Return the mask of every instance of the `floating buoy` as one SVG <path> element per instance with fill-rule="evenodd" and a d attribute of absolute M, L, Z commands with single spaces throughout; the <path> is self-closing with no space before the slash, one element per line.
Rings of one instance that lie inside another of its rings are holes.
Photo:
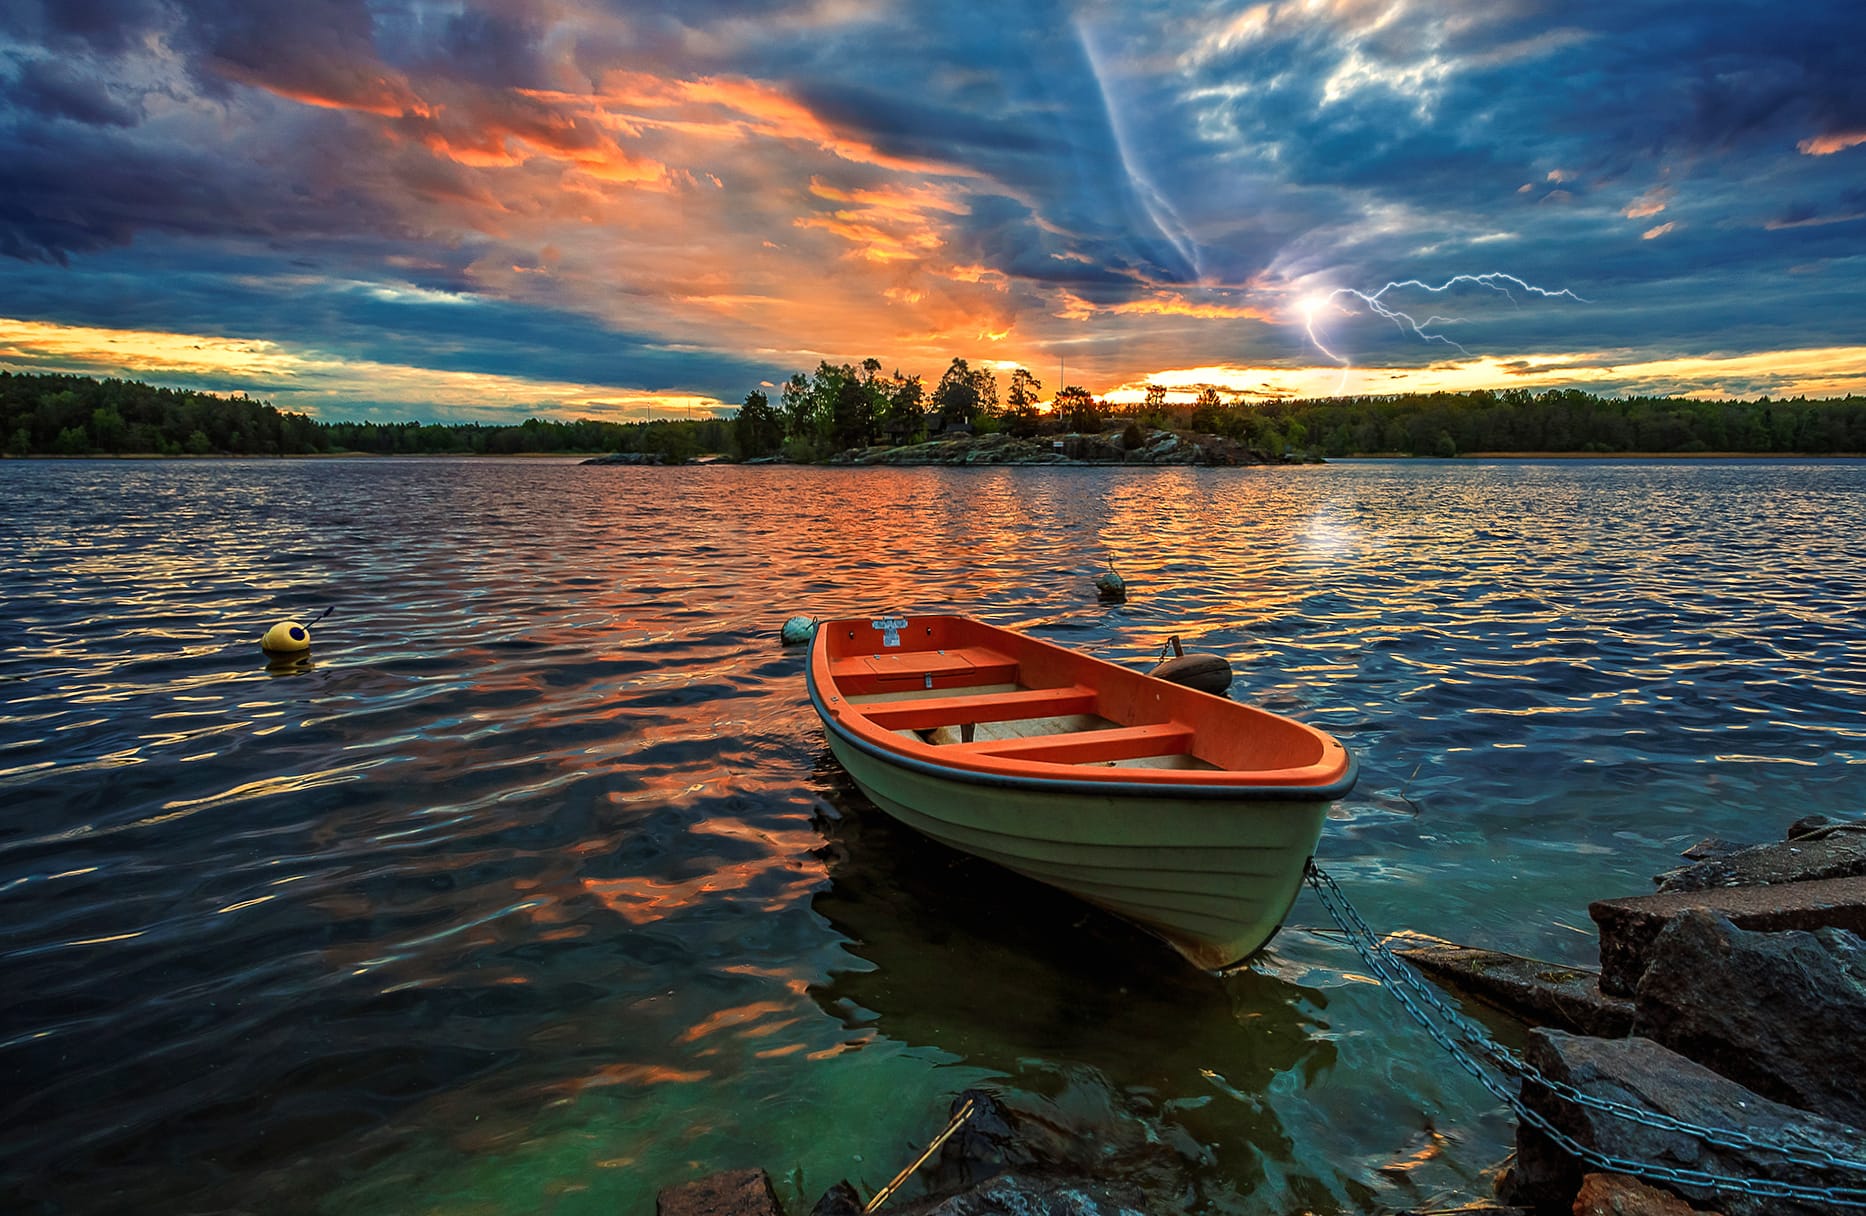
<path fill-rule="evenodd" d="M 311 644 L 310 634 L 307 627 L 296 621 L 287 620 L 279 622 L 266 631 L 260 642 L 263 651 L 269 655 L 293 655 L 308 651 Z"/>
<path fill-rule="evenodd" d="M 1109 568 L 1107 572 L 1098 576 L 1095 581 L 1098 597 L 1103 602 L 1124 602 L 1126 598 L 1126 583 L 1115 570 L 1111 558 L 1107 560 Z"/>
<path fill-rule="evenodd" d="M 815 635 L 817 622 L 812 618 L 801 616 L 795 616 L 785 621 L 781 629 L 781 639 L 784 645 L 799 645 L 809 643 Z"/>
<path fill-rule="evenodd" d="M 1225 696 L 1233 678 L 1230 664 L 1222 656 L 1193 654 L 1179 656 L 1160 663 L 1150 671 L 1149 675 L 1219 696 Z"/>

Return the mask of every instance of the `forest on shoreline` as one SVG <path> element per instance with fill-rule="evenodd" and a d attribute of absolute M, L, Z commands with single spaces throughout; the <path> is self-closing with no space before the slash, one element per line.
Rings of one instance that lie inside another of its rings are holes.
<path fill-rule="evenodd" d="M 1226 401 L 1208 387 L 1192 402 L 1171 402 L 1157 385 L 1141 403 L 1109 404 L 1078 386 L 1066 386 L 1047 403 L 1037 401 L 1042 385 L 1023 368 L 1013 372 L 1001 401 L 995 374 L 957 359 L 929 393 L 917 376 L 883 375 L 872 358 L 860 366 L 821 364 L 813 375 L 796 374 L 781 387 L 777 403 L 755 389 L 732 417 L 634 422 L 528 420 L 522 424 L 325 422 L 254 399 L 70 375 L 0 371 L 0 453 L 9 456 L 250 456 L 604 453 L 653 453 L 672 463 L 708 454 L 734 460 L 778 457 L 800 463 L 820 462 L 851 448 L 915 443 L 931 437 L 1004 433 L 1024 437 L 1138 427 L 1220 435 L 1262 452 L 1339 456 L 1398 455 L 1449 457 L 1476 452 L 1866 455 L 1866 397 L 1698 401 L 1678 398 L 1598 396 L 1574 389 L 1485 391 L 1258 402 Z"/>

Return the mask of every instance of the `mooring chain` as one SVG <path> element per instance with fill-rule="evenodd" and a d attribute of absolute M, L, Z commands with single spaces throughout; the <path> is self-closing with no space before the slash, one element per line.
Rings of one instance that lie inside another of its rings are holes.
<path fill-rule="evenodd" d="M 1574 1103 L 1660 1129 L 1696 1136 L 1709 1143 L 1742 1151 L 1761 1152 L 1815 1168 L 1829 1167 L 1866 1172 L 1866 1163 L 1839 1157 L 1814 1145 L 1805 1153 L 1756 1139 L 1736 1129 L 1714 1129 L 1657 1112 L 1596 1096 L 1548 1076 L 1491 1038 L 1486 1031 L 1448 1004 L 1440 992 L 1393 952 L 1358 913 L 1332 878 L 1311 863 L 1308 880 L 1362 957 L 1383 978 L 1417 1021 L 1424 1017 L 1407 999 L 1408 994 L 1430 1005 L 1443 1020 L 1455 1027 L 1466 1043 L 1504 1071 L 1528 1078 Z"/>
<path fill-rule="evenodd" d="M 1407 1012 L 1467 1072 L 1522 1119 L 1544 1133 L 1568 1153 L 1599 1168 L 1695 1187 L 1740 1191 L 1757 1196 L 1866 1207 L 1866 1188 L 1813 1186 L 1767 1179 L 1750 1179 L 1621 1158 L 1581 1144 L 1524 1102 L 1522 1095 L 1472 1055 L 1473 1050 L 1500 1071 L 1535 1083 L 1572 1102 L 1644 1126 L 1693 1136 L 1707 1143 L 1748 1153 L 1764 1153 L 1783 1162 L 1813 1169 L 1833 1168 L 1866 1173 L 1866 1163 L 1837 1156 L 1814 1145 L 1802 1151 L 1760 1141 L 1736 1129 L 1712 1128 L 1597 1096 L 1551 1078 L 1491 1038 L 1487 1032 L 1454 1009 L 1376 934 L 1350 903 L 1337 883 L 1311 861 L 1304 876 L 1362 959 Z M 1428 1004 L 1439 1019 L 1456 1030 L 1457 1040 L 1419 1005 Z"/>

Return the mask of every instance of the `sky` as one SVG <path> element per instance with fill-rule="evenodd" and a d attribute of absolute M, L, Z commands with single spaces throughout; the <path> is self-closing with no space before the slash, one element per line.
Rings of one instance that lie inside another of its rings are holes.
<path fill-rule="evenodd" d="M 1866 391 L 1866 9 L 1854 0 L 1740 3 L 1652 0 L 939 2 L 642 0 L 9 0 L 0 5 L 0 368 L 122 376 L 262 398 L 321 417 L 437 420 L 681 416 L 725 409 L 820 362 L 880 362 L 933 383 L 952 358 L 1128 400 L 1158 382 L 1183 399 L 1207 384 L 1257 397 L 1574 386 L 1602 393 L 1817 396 Z"/>

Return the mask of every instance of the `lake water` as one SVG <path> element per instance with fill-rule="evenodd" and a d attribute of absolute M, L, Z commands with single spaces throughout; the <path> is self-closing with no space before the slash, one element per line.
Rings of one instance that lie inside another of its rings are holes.
<path fill-rule="evenodd" d="M 0 463 L 0 1192 L 18 1212 L 647 1213 L 658 1188 L 720 1167 L 764 1166 L 795 1213 L 840 1177 L 878 1188 L 941 1127 L 952 1095 L 983 1084 L 1071 1126 L 1156 1136 L 1188 1161 L 1200 1208 L 1226 1212 L 1373 1211 L 1483 1193 L 1513 1126 L 1371 983 L 1311 895 L 1254 968 L 1210 977 L 1118 921 L 892 827 L 831 762 L 779 624 L 788 616 L 956 609 L 1142 667 L 1172 634 L 1234 662 L 1235 693 L 1336 733 L 1361 759 L 1361 784 L 1334 812 L 1317 854 L 1373 924 L 1571 962 L 1593 962 L 1589 899 L 1640 892 L 1698 838 L 1773 839 L 1804 813 L 1857 814 L 1866 754 L 1866 464 L 1742 462 L 1361 463 L 1251 470 L 588 468 L 554 460 Z M 329 607 L 308 671 L 271 672 L 255 641 L 269 623 Z M 1130 583 L 1127 605 L 1099 606 L 1091 582 L 1108 556 Z"/>

